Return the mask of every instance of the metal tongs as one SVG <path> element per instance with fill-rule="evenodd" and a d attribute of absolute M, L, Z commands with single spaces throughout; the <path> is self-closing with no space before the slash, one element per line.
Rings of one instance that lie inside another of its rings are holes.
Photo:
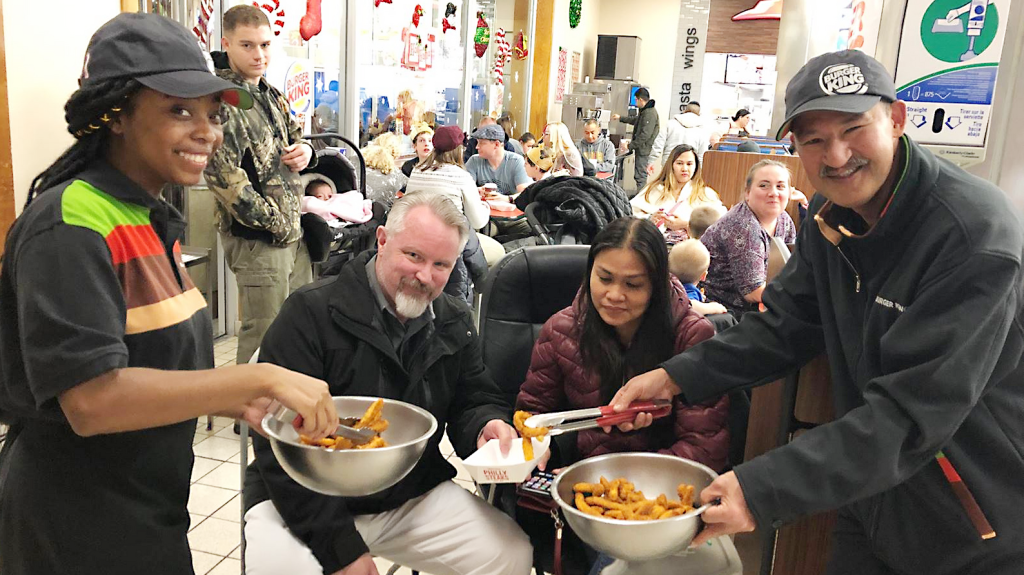
<path fill-rule="evenodd" d="M 377 434 L 374 430 L 366 428 L 355 428 L 344 424 L 344 418 L 339 418 L 339 424 L 334 434 L 354 442 L 355 445 L 361 445 L 370 441 Z M 268 411 L 273 418 L 297 428 L 302 425 L 302 418 L 294 411 L 276 401 L 269 407 Z"/>
<path fill-rule="evenodd" d="M 645 412 L 651 414 L 655 419 L 667 416 L 671 412 L 672 404 L 669 400 L 632 402 L 627 409 L 621 412 L 616 413 L 610 405 L 600 407 L 533 415 L 525 420 L 524 425 L 528 427 L 548 429 L 548 435 L 552 436 L 598 427 L 610 426 L 633 421 L 637 414 Z"/>

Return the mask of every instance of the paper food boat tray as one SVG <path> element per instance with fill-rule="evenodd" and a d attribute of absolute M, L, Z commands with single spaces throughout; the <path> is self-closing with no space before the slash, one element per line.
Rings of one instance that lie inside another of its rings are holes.
<path fill-rule="evenodd" d="M 527 479 L 542 457 L 548 451 L 550 444 L 550 437 L 546 436 L 540 440 L 533 438 L 534 459 L 526 462 L 523 451 L 522 440 L 518 438 L 513 441 L 508 457 L 502 457 L 497 439 L 490 440 L 462 463 L 477 484 L 510 483 L 521 483 Z"/>

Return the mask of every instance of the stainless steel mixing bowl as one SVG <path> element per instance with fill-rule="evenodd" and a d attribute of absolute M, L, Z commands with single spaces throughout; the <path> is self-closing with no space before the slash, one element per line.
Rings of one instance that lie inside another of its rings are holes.
<path fill-rule="evenodd" d="M 576 534 L 590 546 L 613 557 L 629 561 L 644 561 L 668 556 L 685 550 L 697 533 L 701 523 L 699 515 L 695 511 L 677 517 L 654 521 L 627 521 L 603 518 L 585 514 L 575 508 L 573 486 L 577 482 L 596 483 L 602 475 L 610 481 L 622 477 L 630 481 L 651 500 L 664 493 L 670 500 L 678 499 L 677 486 L 681 483 L 692 484 L 697 495 L 717 477 L 716 473 L 704 465 L 679 457 L 649 453 L 619 453 L 605 455 L 583 460 L 567 468 L 557 476 L 552 486 L 552 495 L 559 505 L 566 520 Z"/>
<path fill-rule="evenodd" d="M 381 416 L 389 422 L 389 427 L 380 435 L 389 443 L 388 447 L 360 450 L 332 450 L 301 444 L 298 433 L 291 424 L 269 415 L 263 417 L 262 426 L 269 439 L 276 458 L 288 475 L 301 485 L 319 493 L 335 496 L 356 497 L 371 495 L 391 487 L 407 475 L 420 459 L 429 440 L 437 429 L 437 420 L 425 409 L 398 400 L 385 399 Z M 377 398 L 351 396 L 333 397 L 339 417 L 360 417 Z"/>

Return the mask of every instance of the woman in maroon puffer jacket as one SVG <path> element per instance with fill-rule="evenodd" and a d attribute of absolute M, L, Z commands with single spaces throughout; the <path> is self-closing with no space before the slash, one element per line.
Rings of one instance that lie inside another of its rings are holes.
<path fill-rule="evenodd" d="M 533 350 L 529 371 L 517 399 L 517 408 L 537 413 L 596 407 L 608 404 L 616 391 L 633 375 L 642 373 L 714 334 L 711 323 L 690 309 L 689 301 L 680 282 L 668 273 L 667 250 L 661 233 L 649 221 L 626 217 L 611 222 L 595 239 L 588 256 L 588 272 L 575 302 L 546 321 Z M 676 399 L 670 415 L 641 430 L 627 433 L 614 429 L 608 434 L 599 429 L 578 432 L 576 444 L 578 454 L 558 454 L 558 464 L 567 465 L 577 460 L 607 453 L 639 451 L 671 454 L 697 461 L 719 472 L 727 465 L 729 438 L 727 427 L 728 398 L 724 396 L 707 404 L 687 405 Z"/>

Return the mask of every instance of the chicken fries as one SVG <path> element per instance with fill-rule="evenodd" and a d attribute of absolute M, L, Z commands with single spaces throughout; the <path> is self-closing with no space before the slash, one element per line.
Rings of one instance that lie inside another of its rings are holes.
<path fill-rule="evenodd" d="M 342 423 L 358 429 L 372 429 L 376 433 L 369 442 L 357 445 L 351 440 L 340 436 L 331 436 L 316 440 L 304 435 L 300 435 L 300 441 L 306 445 L 317 446 L 334 450 L 359 449 L 373 449 L 388 446 L 388 443 L 379 435 L 388 428 L 389 422 L 382 417 L 383 399 L 377 399 L 367 409 L 361 418 L 351 418 L 343 419 Z"/>
<path fill-rule="evenodd" d="M 593 483 L 580 482 L 573 485 L 574 501 L 577 509 L 590 515 L 613 519 L 637 521 L 648 521 L 666 519 L 684 514 L 694 509 L 693 505 L 694 487 L 688 484 L 681 484 L 676 488 L 680 501 L 669 500 L 665 494 L 660 494 L 654 499 L 647 499 L 641 491 L 636 490 L 635 485 L 623 477 L 610 481 L 604 477 L 600 477 L 599 482 Z"/>
<path fill-rule="evenodd" d="M 534 453 L 531 438 L 543 438 L 548 432 L 548 428 L 537 428 L 526 426 L 525 422 L 532 414 L 525 411 L 516 411 L 513 420 L 515 428 L 522 438 L 524 456 L 526 461 L 531 461 L 534 457 Z"/>

